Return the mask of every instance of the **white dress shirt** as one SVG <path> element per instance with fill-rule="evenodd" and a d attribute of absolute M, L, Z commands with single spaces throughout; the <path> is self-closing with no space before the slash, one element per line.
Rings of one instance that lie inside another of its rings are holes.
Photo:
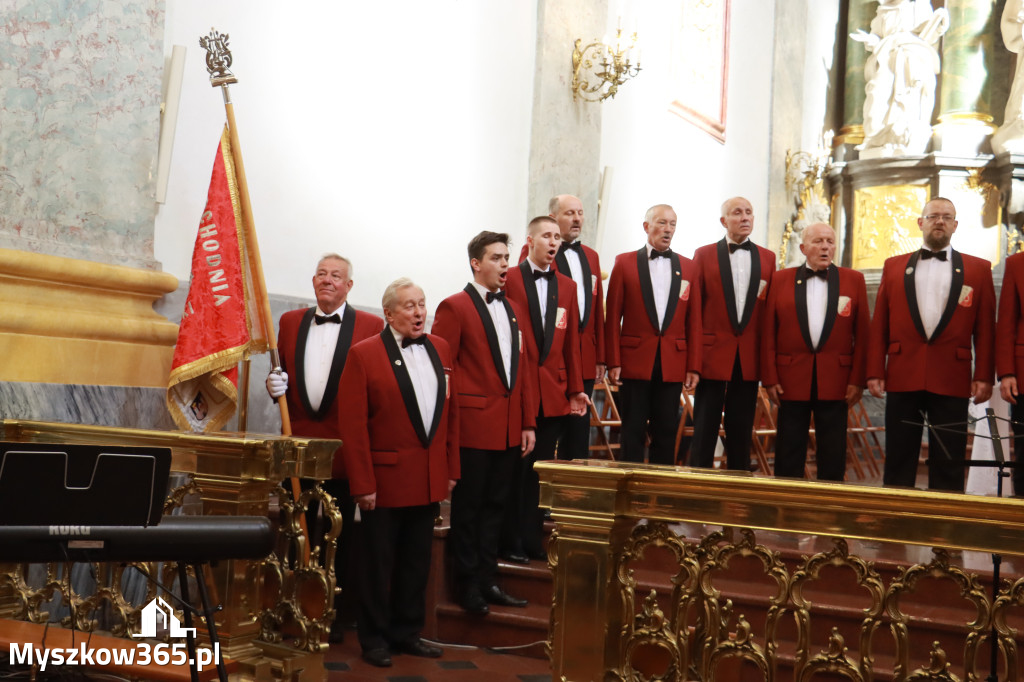
<path fill-rule="evenodd" d="M 808 276 L 806 282 L 806 297 L 808 328 L 812 344 L 817 350 L 824 324 L 828 299 L 828 285 L 827 280 L 814 276 Z"/>
<path fill-rule="evenodd" d="M 580 261 L 581 255 L 574 249 L 566 248 L 564 254 L 570 270 L 572 278 L 576 284 L 580 321 L 584 318 L 585 314 L 589 283 L 584 282 L 583 275 L 583 270 Z"/>
<path fill-rule="evenodd" d="M 548 293 L 548 282 L 547 278 L 539 278 L 534 280 L 538 297 L 542 326 L 546 325 L 546 309 Z M 532 272 L 547 272 L 551 270 L 550 266 L 543 270 L 530 259 L 526 258 L 529 264 Z"/>
<path fill-rule="evenodd" d="M 751 275 L 751 260 L 754 256 L 754 252 L 744 249 L 737 249 L 729 255 L 731 273 L 732 277 L 737 315 L 737 320 L 742 320 L 744 312 Z M 735 242 L 726 236 L 727 244 L 738 244 L 750 241 Z M 756 248 L 752 243 L 751 250 Z M 754 285 L 759 286 L 759 282 Z"/>
<path fill-rule="evenodd" d="M 471 283 L 481 296 L 493 322 L 498 340 L 500 353 L 505 371 L 507 385 L 511 383 L 511 367 L 512 347 L 511 328 L 509 319 L 503 303 L 496 299 L 489 303 L 486 302 L 488 289 L 474 281 Z"/>
<path fill-rule="evenodd" d="M 947 261 L 942 261 L 935 258 L 925 260 L 919 259 L 914 273 L 917 303 L 926 335 L 930 338 L 936 327 L 943 313 L 950 291 L 952 276 L 951 248 L 948 244 L 944 250 L 947 254 Z"/>
<path fill-rule="evenodd" d="M 397 343 L 411 380 L 425 431 L 429 434 L 433 421 L 436 404 L 438 385 L 437 375 L 425 346 L 417 344 L 402 348 L 403 337 L 392 328 L 391 331 Z"/>
<path fill-rule="evenodd" d="M 341 324 L 332 323 L 316 324 L 315 319 L 311 322 L 306 342 L 304 366 L 304 376 L 307 398 L 312 409 L 316 412 L 322 403 L 334 357 L 341 328 Z M 343 303 L 338 309 L 329 314 L 337 313 L 343 319 L 347 303 Z M 327 316 L 318 306 L 315 315 Z"/>
<path fill-rule="evenodd" d="M 659 257 L 652 260 L 649 256 L 654 248 L 648 243 L 646 247 L 654 301 L 658 320 L 659 330 L 663 327 L 671 283 L 671 275 L 673 266 L 679 262 L 673 254 L 669 258 Z"/>

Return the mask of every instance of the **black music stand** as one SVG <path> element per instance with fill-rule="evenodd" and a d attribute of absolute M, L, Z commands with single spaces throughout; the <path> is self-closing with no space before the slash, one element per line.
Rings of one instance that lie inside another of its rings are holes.
<path fill-rule="evenodd" d="M 147 526 L 159 523 L 168 485 L 171 457 L 170 448 L 0 442 L 0 526 L 38 526 L 61 525 L 90 526 Z M 115 498 L 118 505 L 109 504 Z"/>
<path fill-rule="evenodd" d="M 1008 419 L 997 416 L 992 408 L 988 407 L 984 418 L 969 418 L 967 422 L 959 422 L 942 425 L 931 424 L 925 413 L 921 412 L 923 423 L 903 422 L 909 424 L 927 427 L 929 434 L 929 444 L 933 436 L 946 460 L 933 463 L 931 459 L 931 450 L 929 450 L 929 459 L 925 462 L 929 466 L 949 466 L 954 460 L 939 436 L 940 431 L 958 431 L 955 427 L 971 425 L 981 421 L 987 421 L 990 435 L 985 439 L 992 441 L 995 460 L 964 460 L 961 465 L 968 469 L 975 467 L 994 467 L 998 468 L 996 490 L 998 499 L 1003 497 L 1003 479 L 1011 476 L 1007 469 L 1015 469 L 1020 462 L 1010 462 L 1005 459 L 1002 446 L 1002 440 L 1016 437 L 1013 435 L 1004 437 L 999 435 L 998 421 L 1013 423 Z M 998 635 L 994 622 L 990 634 L 991 655 L 990 660 L 990 675 L 986 678 L 986 682 L 998 682 L 998 660 L 999 646 Z M 992 553 L 993 575 L 992 596 L 994 604 L 998 596 L 1001 561 L 1001 554 Z M 976 442 L 979 437 L 975 434 Z"/>

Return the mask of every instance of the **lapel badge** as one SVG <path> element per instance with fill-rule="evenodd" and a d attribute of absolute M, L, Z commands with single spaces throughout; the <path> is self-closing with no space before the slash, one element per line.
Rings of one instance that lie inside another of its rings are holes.
<path fill-rule="evenodd" d="M 961 271 L 961 269 L 960 268 L 956 268 L 955 271 L 956 273 L 960 273 Z"/>
<path fill-rule="evenodd" d="M 396 366 L 400 366 L 402 365 L 402 361 L 398 359 L 397 358 L 394 362 L 394 363 Z"/>
<path fill-rule="evenodd" d="M 908 267 L 905 272 L 908 275 L 912 274 L 914 270 L 913 267 Z"/>
<path fill-rule="evenodd" d="M 681 276 L 681 272 L 677 271 L 675 273 L 676 276 Z"/>
<path fill-rule="evenodd" d="M 803 281 L 802 280 L 798 280 L 797 279 L 796 284 L 803 284 Z"/>

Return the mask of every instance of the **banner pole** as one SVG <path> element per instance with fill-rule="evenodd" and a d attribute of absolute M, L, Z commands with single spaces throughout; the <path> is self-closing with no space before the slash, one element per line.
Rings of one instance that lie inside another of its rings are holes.
<path fill-rule="evenodd" d="M 250 270 L 254 278 L 253 293 L 257 298 L 258 308 L 267 338 L 271 362 L 271 371 L 278 372 L 282 370 L 276 337 L 256 235 L 252 210 L 233 107 L 228 86 L 238 81 L 229 69 L 233 60 L 227 47 L 227 35 L 222 35 L 211 29 L 209 38 L 200 38 L 200 44 L 206 51 L 207 69 L 211 76 L 211 86 L 221 88 L 224 101 L 232 155 L 241 204 Z M 281 431 L 284 436 L 293 435 L 285 395 L 277 399 L 282 424 Z M 304 556 L 308 564 L 310 556 L 309 538 L 305 514 L 299 516 L 303 536 L 308 540 L 304 544 Z M 298 503 L 301 493 L 300 481 L 296 475 L 290 478 L 293 500 Z"/>

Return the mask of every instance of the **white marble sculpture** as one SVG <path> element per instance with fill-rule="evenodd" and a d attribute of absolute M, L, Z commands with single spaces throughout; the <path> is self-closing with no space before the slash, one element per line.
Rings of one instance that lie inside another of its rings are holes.
<path fill-rule="evenodd" d="M 940 60 L 935 44 L 949 27 L 949 16 L 945 7 L 934 11 L 929 0 L 880 0 L 875 17 L 870 24 L 871 34 L 860 31 L 850 35 L 852 39 L 863 42 L 870 54 L 865 65 L 866 95 L 864 106 L 864 143 L 858 147 L 861 158 L 874 158 L 924 154 L 931 136 L 931 118 L 934 108 L 936 76 L 940 69 Z"/>
<path fill-rule="evenodd" d="M 1018 54 L 1017 65 L 1005 111 L 1003 124 L 992 138 L 992 146 L 995 153 L 1009 152 L 1018 154 L 1024 152 L 1024 95 L 1024 60 L 1019 56 L 1024 49 L 1024 0 L 1007 0 L 1001 19 L 1001 30 L 1004 43 L 1008 50 Z"/>

